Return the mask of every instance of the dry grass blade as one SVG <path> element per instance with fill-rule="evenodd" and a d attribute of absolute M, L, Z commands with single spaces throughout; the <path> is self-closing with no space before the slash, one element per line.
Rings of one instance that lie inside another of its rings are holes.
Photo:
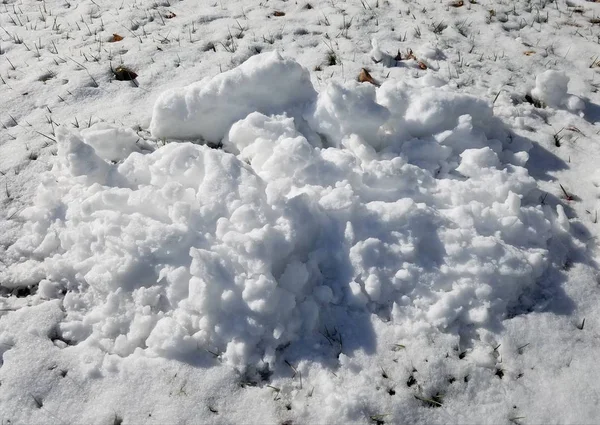
<path fill-rule="evenodd" d="M 559 184 L 560 187 L 565 196 L 565 199 L 569 201 L 575 200 L 574 199 L 574 197 L 568 193 L 564 187 L 563 188 L 562 184 Z"/>

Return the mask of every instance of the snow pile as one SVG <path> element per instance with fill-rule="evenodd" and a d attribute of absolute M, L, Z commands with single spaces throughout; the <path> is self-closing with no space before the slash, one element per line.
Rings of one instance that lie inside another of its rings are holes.
<path fill-rule="evenodd" d="M 536 76 L 536 86 L 531 92 L 534 97 L 549 106 L 556 108 L 566 107 L 572 111 L 579 111 L 583 110 L 585 106 L 582 100 L 578 97 L 567 93 L 568 89 L 569 77 L 562 71 L 548 70 Z"/>
<path fill-rule="evenodd" d="M 155 135 L 223 141 L 226 152 L 188 143 L 170 143 L 147 155 L 134 150 L 131 137 L 120 136 L 117 130 L 100 129 L 80 134 L 58 131 L 58 160 L 39 188 L 35 206 L 24 211 L 26 235 L 8 250 L 13 259 L 27 259 L 3 273 L 5 285 L 17 286 L 39 282 L 40 293 L 47 298 L 61 298 L 66 315 L 58 330 L 64 340 L 96 346 L 122 356 L 145 354 L 179 358 L 203 350 L 220 353 L 231 366 L 273 362 L 278 348 L 315 334 L 339 311 L 374 313 L 416 335 L 432 327 L 455 333 L 464 327 L 486 327 L 498 322 L 549 267 L 548 241 L 560 227 L 553 224 L 553 212 L 539 205 L 535 183 L 523 166 L 527 159 L 526 147 L 510 142 L 485 102 L 441 88 L 415 87 L 399 82 L 387 82 L 377 89 L 371 85 L 333 84 L 316 96 L 304 68 L 273 53 L 256 56 L 236 70 L 161 97 L 155 105 L 152 130 Z M 328 148 L 315 141 L 318 132 Z M 109 161 L 118 156 L 125 158 L 115 165 Z M 114 144 L 111 155 L 102 147 Z"/>

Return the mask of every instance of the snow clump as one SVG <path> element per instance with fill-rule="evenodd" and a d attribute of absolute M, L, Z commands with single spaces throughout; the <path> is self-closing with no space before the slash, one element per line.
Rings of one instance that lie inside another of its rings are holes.
<path fill-rule="evenodd" d="M 308 71 L 293 60 L 283 58 L 275 51 L 252 57 L 236 68 L 220 74 L 213 78 L 207 78 L 183 88 L 169 90 L 161 94 L 154 105 L 153 118 L 150 125 L 151 134 L 157 138 L 172 138 L 194 140 L 201 138 L 207 141 L 217 143 L 225 136 L 230 126 L 236 121 L 255 111 L 271 114 L 284 112 L 293 113 L 297 108 L 301 108 L 304 104 L 314 102 L 317 94 L 312 85 Z"/>
<path fill-rule="evenodd" d="M 569 78 L 564 71 L 548 70 L 536 76 L 536 84 L 531 93 L 536 99 L 540 100 L 550 107 L 557 108 L 565 107 L 572 111 L 579 111 L 583 110 L 585 106 L 582 100 L 578 97 L 567 93 L 568 89 Z"/>

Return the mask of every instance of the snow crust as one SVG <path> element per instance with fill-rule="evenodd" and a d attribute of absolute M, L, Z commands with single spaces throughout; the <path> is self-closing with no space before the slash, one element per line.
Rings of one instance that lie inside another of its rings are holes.
<path fill-rule="evenodd" d="M 486 101 L 456 92 L 434 79 L 430 86 L 390 80 L 380 86 L 332 83 L 316 93 L 304 68 L 275 52 L 254 56 L 235 70 L 162 94 L 155 103 L 151 129 L 155 137 L 223 142 L 224 151 L 186 142 L 167 144 L 149 153 L 140 150 L 131 132 L 104 126 L 79 132 L 58 128 L 58 155 L 52 170 L 44 175 L 33 205 L 21 213 L 26 220 L 24 234 L 6 253 L 19 262 L 2 273 L 3 284 L 12 288 L 39 281 L 42 296 L 52 299 L 64 295 L 65 318 L 57 325 L 62 339 L 99 348 L 110 354 L 180 358 L 201 350 L 221 353 L 225 362 L 238 368 L 274 362 L 281 347 L 310 338 L 340 309 L 383 317 L 414 336 L 430 328 L 458 336 L 463 330 L 494 327 L 548 269 L 551 238 L 565 232 L 564 210 L 557 213 L 538 202 L 536 183 L 524 167 L 530 145 L 511 140 Z M 565 83 L 552 74 L 553 85 Z"/>

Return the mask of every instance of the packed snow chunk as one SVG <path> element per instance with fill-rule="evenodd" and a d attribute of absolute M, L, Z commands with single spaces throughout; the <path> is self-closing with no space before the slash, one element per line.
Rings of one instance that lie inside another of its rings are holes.
<path fill-rule="evenodd" d="M 242 368 L 247 364 L 252 361 L 256 362 L 257 358 L 256 354 L 253 353 L 253 349 L 247 342 L 241 341 L 235 339 L 228 343 L 225 351 L 223 355 L 224 360 L 229 364 L 237 367 Z"/>
<path fill-rule="evenodd" d="M 404 81 L 387 80 L 377 89 L 376 98 L 378 103 L 387 108 L 390 112 L 389 124 L 393 130 L 395 134 L 401 132 L 405 126 L 405 118 L 406 111 L 409 106 L 413 96 L 413 89 L 408 86 Z"/>
<path fill-rule="evenodd" d="M 296 129 L 294 119 L 283 115 L 267 116 L 258 112 L 253 112 L 243 119 L 233 124 L 223 141 L 223 146 L 225 150 L 237 154 L 241 153 L 241 157 L 245 159 L 251 159 L 257 156 L 261 156 L 268 155 L 270 151 L 274 149 L 276 143 L 288 138 L 294 138 L 301 135 Z"/>
<path fill-rule="evenodd" d="M 283 58 L 278 52 L 274 51 L 253 56 L 241 65 L 211 79 L 207 78 L 183 88 L 174 89 L 162 93 L 155 103 L 150 128 L 153 137 L 192 140 L 201 139 L 216 143 L 221 141 L 233 123 L 256 111 L 266 114 L 278 114 L 286 112 L 291 115 L 298 114 L 306 103 L 312 103 L 317 96 L 311 82 L 309 72 L 293 60 Z"/>
<path fill-rule="evenodd" d="M 424 76 L 418 80 L 420 84 L 424 87 L 441 87 L 445 86 L 448 82 L 439 75 L 431 70 L 428 70 Z"/>
<path fill-rule="evenodd" d="M 433 134 L 456 127 L 459 121 L 459 117 L 463 115 L 471 115 L 474 126 L 486 128 L 492 120 L 493 112 L 488 102 L 468 95 L 430 88 L 425 88 L 420 91 L 419 95 L 412 100 L 406 111 L 405 119 L 408 130 L 414 137 L 421 137 Z"/>
<path fill-rule="evenodd" d="M 549 106 L 556 107 L 562 106 L 567 95 L 569 78 L 563 71 L 548 70 L 536 76 L 536 86 L 532 91 L 532 95 L 545 103 Z"/>
<path fill-rule="evenodd" d="M 418 46 L 415 53 L 418 58 L 427 59 L 434 61 L 435 60 L 442 60 L 446 59 L 445 54 L 439 48 L 434 45 L 430 43 L 425 43 L 419 46 Z"/>
<path fill-rule="evenodd" d="M 397 61 L 395 57 L 389 54 L 382 51 L 380 47 L 377 39 L 373 38 L 371 42 L 372 49 L 370 53 L 370 57 L 375 63 L 379 63 L 386 67 L 393 67 L 397 65 Z"/>
<path fill-rule="evenodd" d="M 567 94 L 568 88 L 569 78 L 564 71 L 548 70 L 536 76 L 536 83 L 535 87 L 531 92 L 533 97 L 543 102 L 547 105 L 555 108 L 566 107 L 570 110 L 575 111 L 579 111 L 583 110 L 585 106 L 582 100 L 576 96 L 571 96 Z"/>
<path fill-rule="evenodd" d="M 443 83 L 420 85 L 403 81 L 386 80 L 377 91 L 377 102 L 390 111 L 390 118 L 382 127 L 383 136 L 380 145 L 383 149 L 392 152 L 400 151 L 408 161 L 434 172 L 449 170 L 456 166 L 457 157 L 466 149 L 490 147 L 499 154 L 505 149 L 518 152 L 525 147 L 511 145 L 507 142 L 503 143 L 507 138 L 501 122 L 494 117 L 491 107 L 486 101 L 467 95 L 454 92 L 447 87 L 435 87 Z"/>
<path fill-rule="evenodd" d="M 86 143 L 78 136 L 74 133 L 61 126 L 57 130 L 56 134 L 58 147 L 58 161 L 55 167 L 64 167 L 70 175 L 76 177 L 80 176 L 89 182 L 94 182 L 102 184 L 106 184 L 114 170 L 109 164 L 98 155 L 93 147 Z"/>
<path fill-rule="evenodd" d="M 557 211 L 557 215 L 556 222 L 557 224 L 563 231 L 568 232 L 570 228 L 570 223 L 568 218 L 562 205 L 558 204 L 556 207 Z"/>
<path fill-rule="evenodd" d="M 142 139 L 131 129 L 120 128 L 104 123 L 98 123 L 86 129 L 81 130 L 81 135 L 84 142 L 93 147 L 97 155 L 107 161 L 118 162 L 128 157 L 133 152 L 139 152 L 140 148 L 137 143 Z"/>
<path fill-rule="evenodd" d="M 566 106 L 570 111 L 577 112 L 583 111 L 585 108 L 585 103 L 580 97 L 573 95 L 567 97 L 566 104 Z"/>
<path fill-rule="evenodd" d="M 361 285 L 357 282 L 353 281 L 349 283 L 349 287 L 350 293 L 349 302 L 358 306 L 362 306 L 368 302 L 368 298 L 362 291 Z"/>
<path fill-rule="evenodd" d="M 332 81 L 324 91 L 320 93 L 316 104 L 312 113 L 308 113 L 307 120 L 313 129 L 327 137 L 331 146 L 340 147 L 342 138 L 354 134 L 359 136 L 377 149 L 380 144 L 378 134 L 381 126 L 388 120 L 390 113 L 386 108 L 376 102 L 376 89 L 371 85 L 360 84 L 355 82 L 349 82 L 343 85 Z"/>
<path fill-rule="evenodd" d="M 466 176 L 471 177 L 480 175 L 482 173 L 487 173 L 486 168 L 495 167 L 499 166 L 499 160 L 497 154 L 489 148 L 487 148 L 465 150 L 461 155 L 462 160 L 461 163 L 455 170 Z"/>
<path fill-rule="evenodd" d="M 187 333 L 183 327 L 170 317 L 166 317 L 159 320 L 147 339 L 146 344 L 149 349 L 159 355 L 170 357 L 174 357 L 191 351 L 197 349 L 197 345 Z"/>
<path fill-rule="evenodd" d="M 459 153 L 469 149 L 481 148 L 489 146 L 497 152 L 501 152 L 502 148 L 500 141 L 496 143 L 486 138 L 484 133 L 478 129 L 475 129 L 472 122 L 472 117 L 469 115 L 463 115 L 459 117 L 457 126 L 454 129 L 445 131 L 436 135 L 435 138 L 437 142 L 445 146 L 451 147 L 454 152 Z"/>

